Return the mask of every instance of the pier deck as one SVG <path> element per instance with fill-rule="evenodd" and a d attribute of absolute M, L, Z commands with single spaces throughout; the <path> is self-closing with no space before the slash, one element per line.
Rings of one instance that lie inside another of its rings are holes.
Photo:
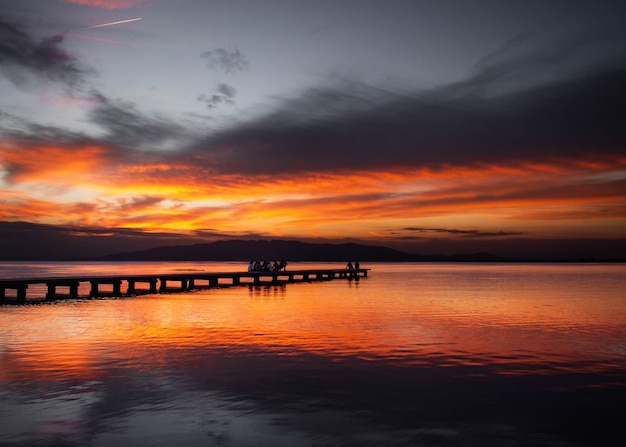
<path fill-rule="evenodd" d="M 82 285 L 90 285 L 89 294 L 84 296 L 89 298 L 130 296 L 142 293 L 160 293 L 181 292 L 207 288 L 243 285 L 274 285 L 288 283 L 318 281 L 338 279 L 358 280 L 367 277 L 368 269 L 309 269 L 305 270 L 234 272 L 219 272 L 211 273 L 203 272 L 164 274 L 130 275 L 116 275 L 81 277 L 25 278 L 0 280 L 0 304 L 10 302 L 21 304 L 27 303 L 27 292 L 29 285 L 46 286 L 45 300 L 74 299 L 83 297 L 79 292 Z M 6 290 L 13 290 L 13 297 L 7 297 Z"/>

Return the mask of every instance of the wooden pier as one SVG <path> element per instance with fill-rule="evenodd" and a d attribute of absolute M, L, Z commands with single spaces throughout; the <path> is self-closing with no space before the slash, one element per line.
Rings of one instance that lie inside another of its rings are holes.
<path fill-rule="evenodd" d="M 318 281 L 338 279 L 358 280 L 367 277 L 368 269 L 312 269 L 308 270 L 272 271 L 226 272 L 205 273 L 201 272 L 168 274 L 122 275 L 81 277 L 31 278 L 0 280 L 0 304 L 10 302 L 21 304 L 27 303 L 27 290 L 30 285 L 44 285 L 47 289 L 45 300 L 50 301 L 66 299 L 130 296 L 140 294 L 149 294 L 179 292 L 218 287 L 245 285 L 275 285 L 288 283 Z M 83 284 L 90 285 L 89 294 L 83 296 L 78 292 Z M 14 291 L 12 298 L 6 296 L 7 289 Z"/>

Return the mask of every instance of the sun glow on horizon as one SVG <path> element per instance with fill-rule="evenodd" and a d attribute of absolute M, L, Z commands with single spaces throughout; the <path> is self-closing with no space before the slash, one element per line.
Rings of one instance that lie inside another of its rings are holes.
<path fill-rule="evenodd" d="M 207 227 L 234 234 L 263 234 L 269 236 L 345 238 L 355 237 L 370 238 L 374 234 L 400 238 L 412 235 L 402 228 L 435 227 L 464 230 L 478 229 L 490 235 L 525 234 L 541 237 L 559 235 L 565 236 L 626 237 L 626 230 L 619 226 L 626 218 L 625 159 L 572 163 L 481 164 L 476 166 L 450 166 L 446 169 L 398 169 L 387 171 L 362 171 L 269 176 L 224 175 L 199 168 L 185 157 L 150 162 L 148 155 L 127 159 L 103 146 L 88 145 L 76 147 L 52 146 L 19 146 L 6 142 L 0 146 L 5 174 L 4 186 L 0 192 L 4 205 L 0 213 L 0 220 L 24 220 L 37 223 L 60 224 L 172 231 L 193 231 Z M 461 237 L 464 233 L 449 232 L 446 237 Z"/>

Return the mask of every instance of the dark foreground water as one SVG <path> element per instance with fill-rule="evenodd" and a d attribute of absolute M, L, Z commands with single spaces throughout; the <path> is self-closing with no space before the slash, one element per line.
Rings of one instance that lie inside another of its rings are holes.
<path fill-rule="evenodd" d="M 626 445 L 623 424 L 626 419 L 626 265 L 372 264 L 370 278 L 258 287 L 231 287 L 180 294 L 150 295 L 119 299 L 82 300 L 39 305 L 0 307 L 0 446 L 50 445 L 85 446 L 576 446 Z M 98 272 L 105 274 L 119 271 L 234 270 L 246 266 L 227 264 L 17 264 L 0 264 L 0 275 Z"/>

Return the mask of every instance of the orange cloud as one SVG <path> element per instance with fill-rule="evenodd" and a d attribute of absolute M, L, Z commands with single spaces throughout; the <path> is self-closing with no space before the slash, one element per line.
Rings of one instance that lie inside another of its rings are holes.
<path fill-rule="evenodd" d="M 12 182 L 18 182 L 63 183 L 75 185 L 89 177 L 91 173 L 106 165 L 107 152 L 104 148 L 95 146 L 85 146 L 77 148 L 71 148 L 59 146 L 21 146 L 5 145 L 0 148 L 4 165 L 9 167 L 9 177 Z"/>
<path fill-rule="evenodd" d="M 607 160 L 505 164 L 483 164 L 472 168 L 464 166 L 381 171 L 244 176 L 232 174 L 224 175 L 198 165 L 196 160 L 175 154 L 123 153 L 105 146 L 87 145 L 22 146 L 6 143 L 0 146 L 1 168 L 5 170 L 6 183 L 0 194 L 4 205 L 0 213 L 1 220 L 26 220 L 30 222 L 169 231 L 193 231 L 205 228 L 236 234 L 257 234 L 289 236 L 360 237 L 388 233 L 388 228 L 441 226 L 459 228 L 480 228 L 492 233 L 529 231 L 541 235 L 541 225 L 553 232 L 559 227 L 574 231 L 579 222 L 591 222 L 597 231 L 625 235 L 612 222 L 625 220 L 626 164 L 624 160 Z"/>

